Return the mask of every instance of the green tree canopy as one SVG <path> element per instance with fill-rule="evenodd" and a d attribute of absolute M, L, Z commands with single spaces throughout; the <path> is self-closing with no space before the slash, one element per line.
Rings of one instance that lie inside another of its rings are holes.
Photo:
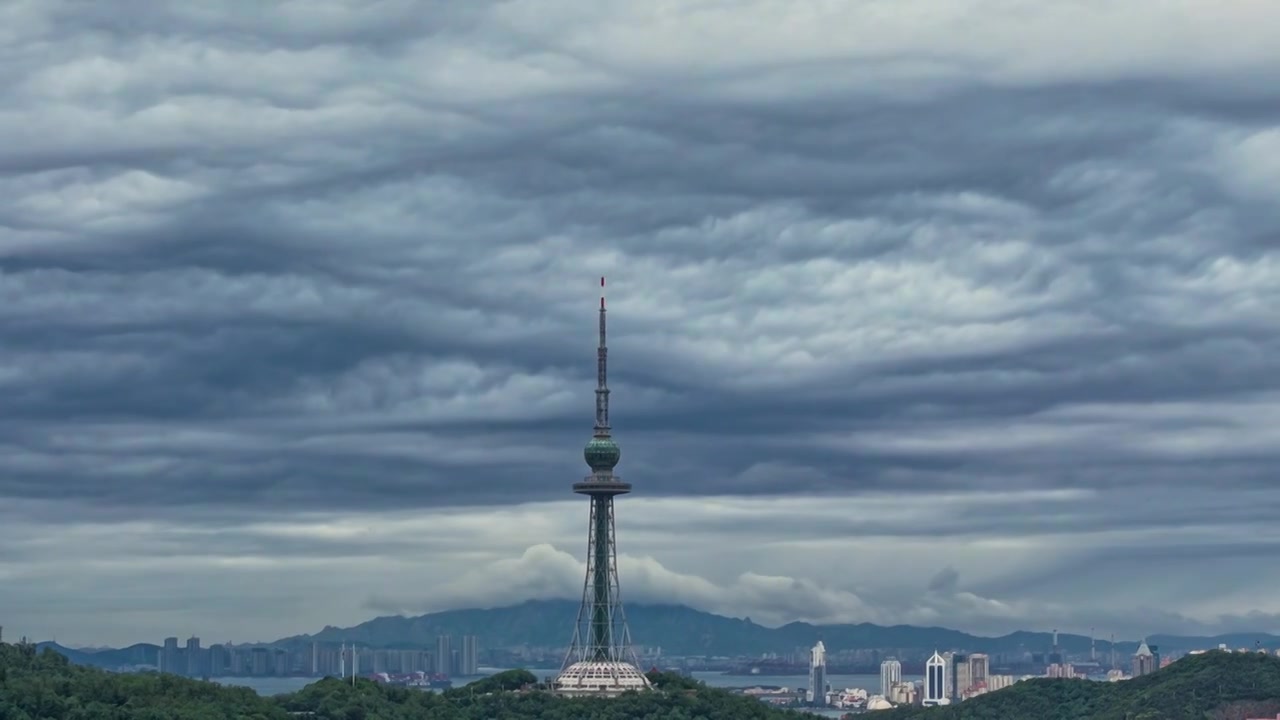
<path fill-rule="evenodd" d="M 37 654 L 32 646 L 0 645 L 0 720 L 295 720 L 302 717 L 320 720 L 549 720 L 796 720 L 799 715 L 671 673 L 649 673 L 654 692 L 628 693 L 614 699 L 558 697 L 539 688 L 535 675 L 523 670 L 508 671 L 462 688 L 436 693 L 360 680 L 353 684 L 329 678 L 311 684 L 297 692 L 265 699 L 251 690 L 159 674 L 119 674 L 73 665 L 52 650 Z M 941 720 L 964 719 L 1019 720 L 1238 720 L 1280 712 L 1280 659 L 1252 653 L 1211 653 L 1184 659 L 1152 675 L 1117 683 L 1037 678 L 954 706 L 933 709 L 905 708 L 873 713 L 878 720 Z"/>

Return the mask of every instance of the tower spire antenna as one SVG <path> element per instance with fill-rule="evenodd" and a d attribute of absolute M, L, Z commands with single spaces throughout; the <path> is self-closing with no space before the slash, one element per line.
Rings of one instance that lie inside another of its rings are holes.
<path fill-rule="evenodd" d="M 597 352 L 597 369 L 596 412 L 594 432 L 594 437 L 605 438 L 610 437 L 609 410 L 609 390 L 607 384 L 607 334 L 605 290 L 605 276 L 600 278 L 601 292 L 599 314 L 599 340 Z"/>

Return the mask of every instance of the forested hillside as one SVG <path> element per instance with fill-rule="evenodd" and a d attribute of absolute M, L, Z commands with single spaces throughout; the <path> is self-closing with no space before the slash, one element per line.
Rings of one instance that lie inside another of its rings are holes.
<path fill-rule="evenodd" d="M 317 682 L 295 693 L 262 699 L 250 690 L 158 674 L 117 674 L 72 664 L 52 651 L 36 652 L 34 646 L 0 645 L 0 720 L 288 720 L 302 716 L 328 720 L 608 720 L 647 718 L 654 720 L 795 720 L 795 715 L 766 707 L 755 700 L 702 686 L 673 675 L 653 674 L 659 692 L 611 699 L 564 699 L 530 688 L 537 678 L 525 671 L 512 671 L 443 693 L 380 685 L 364 679 L 354 685 L 331 678 Z"/>
<path fill-rule="evenodd" d="M 263 699 L 250 690 L 157 674 L 112 674 L 98 669 L 74 665 L 52 651 L 37 652 L 33 645 L 0 645 L 0 720 L 287 720 L 301 716 L 329 720 L 627 720 L 795 720 L 800 716 L 674 675 L 654 673 L 651 677 L 659 691 L 610 699 L 563 699 L 537 689 L 535 676 L 523 670 L 510 671 L 467 686 L 439 693 L 379 685 L 365 679 L 353 684 L 326 678 L 292 694 Z M 874 713 L 878 720 L 1227 720 L 1273 716 L 1280 711 L 1280 660 L 1255 653 L 1211 653 L 1184 659 L 1152 675 L 1116 684 L 1075 680 L 1035 679 L 948 708 L 905 708 Z"/>

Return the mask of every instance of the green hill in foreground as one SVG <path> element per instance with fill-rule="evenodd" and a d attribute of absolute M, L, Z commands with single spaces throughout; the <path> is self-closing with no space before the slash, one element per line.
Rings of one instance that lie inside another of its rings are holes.
<path fill-rule="evenodd" d="M 36 652 L 34 646 L 0 645 L 0 720 L 288 720 L 304 717 L 335 720 L 637 720 L 796 720 L 797 716 L 721 690 L 712 690 L 673 675 L 654 675 L 663 692 L 628 695 L 614 700 L 560 698 L 544 692 L 517 692 L 537 680 L 527 671 L 511 671 L 442 693 L 383 686 L 363 679 L 353 685 L 332 678 L 319 681 L 293 694 L 261 699 L 253 691 L 160 674 L 113 674 L 94 668 L 74 665 L 53 651 Z"/>
<path fill-rule="evenodd" d="M 292 694 L 263 699 L 249 690 L 157 674 L 125 675 L 74 665 L 53 651 L 37 652 L 33 646 L 0 645 L 0 720 L 287 720 L 300 717 L 339 720 L 524 720 L 795 720 L 801 716 L 672 675 L 653 675 L 660 692 L 628 695 L 612 700 L 559 698 L 544 692 L 520 690 L 537 681 L 528 671 L 512 671 L 440 694 L 378 685 L 364 680 L 353 685 L 333 679 L 322 680 Z M 1249 717 L 1273 717 L 1280 707 L 1280 660 L 1255 654 L 1210 653 L 1185 659 L 1151 676 L 1120 683 L 1094 683 L 1070 680 L 1032 680 L 951 708 L 886 710 L 871 715 L 879 720 L 974 718 L 1009 720 L 1095 719 L 1138 720 L 1239 720 Z"/>
<path fill-rule="evenodd" d="M 1115 683 L 1058 679 L 1031 679 L 953 706 L 929 709 L 903 708 L 875 713 L 876 720 L 1242 720 L 1246 718 L 1275 718 L 1280 711 L 1280 659 L 1256 653 L 1230 653 L 1215 651 L 1186 657 L 1151 675 Z"/>

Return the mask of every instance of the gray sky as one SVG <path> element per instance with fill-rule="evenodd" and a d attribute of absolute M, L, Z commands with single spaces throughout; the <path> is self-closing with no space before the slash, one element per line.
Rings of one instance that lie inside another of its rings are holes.
<path fill-rule="evenodd" d="M 674 601 L 767 623 L 800 620 L 933 623 L 981 633 L 1023 628 L 1124 634 L 1280 628 L 1280 489 L 1280 85 L 1280 5 L 1271 2 L 951 0 L 532 1 L 80 2 L 20 0 L 0 4 L 0 614 L 6 632 L 75 643 L 124 643 L 194 632 L 209 640 L 268 639 L 375 616 L 579 594 L 588 508 L 568 487 L 587 471 L 580 454 L 591 428 L 597 277 L 610 276 L 613 423 L 634 493 L 618 503 L 624 598 Z"/>

